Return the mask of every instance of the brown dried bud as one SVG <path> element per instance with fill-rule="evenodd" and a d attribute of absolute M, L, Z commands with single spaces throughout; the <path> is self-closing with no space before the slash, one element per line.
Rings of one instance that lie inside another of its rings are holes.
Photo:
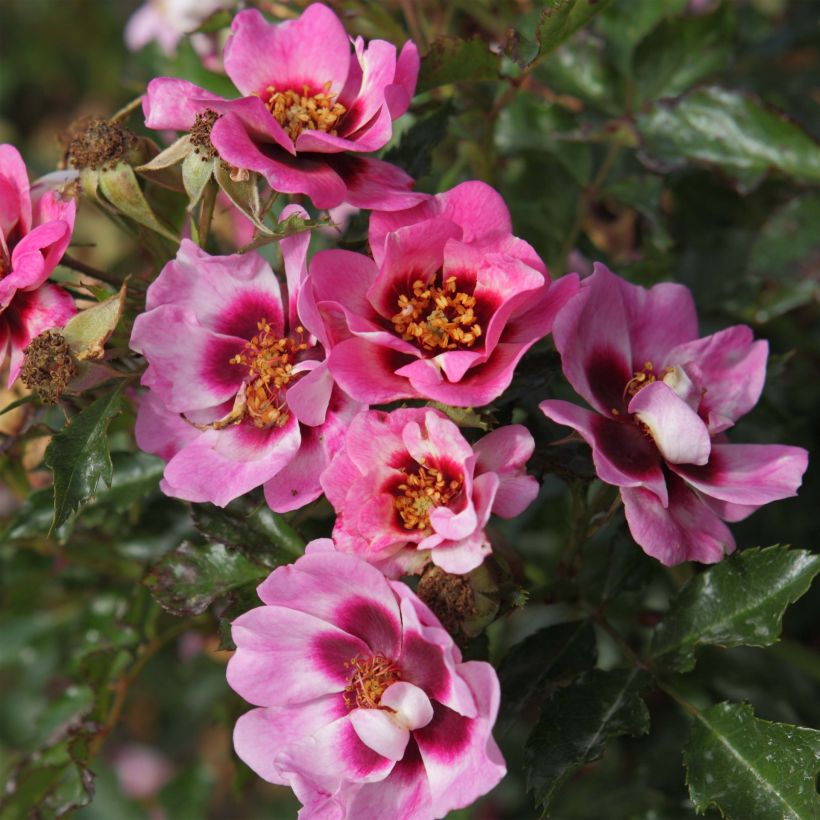
<path fill-rule="evenodd" d="M 471 636 L 465 631 L 465 622 L 477 615 L 477 610 L 474 592 L 468 576 L 452 575 L 431 564 L 421 577 L 416 591 L 418 596 L 433 612 L 439 619 L 446 630 L 459 642 Z"/>
<path fill-rule="evenodd" d="M 62 138 L 67 147 L 66 156 L 70 164 L 77 169 L 94 169 L 112 167 L 121 161 L 130 159 L 128 155 L 135 153 L 140 142 L 135 134 L 118 123 L 94 117 L 83 117 L 72 124 Z"/>
<path fill-rule="evenodd" d="M 194 147 L 195 153 L 201 156 L 203 160 L 212 159 L 217 153 L 211 142 L 211 131 L 214 124 L 221 116 L 211 109 L 207 109 L 197 114 L 193 125 L 190 131 L 190 142 Z"/>
<path fill-rule="evenodd" d="M 71 352 L 68 343 L 58 329 L 51 329 L 42 333 L 30 342 L 24 351 L 24 361 L 21 373 L 21 378 L 26 387 L 34 391 L 45 404 L 55 404 L 71 381 L 78 374 L 78 365 Z"/>

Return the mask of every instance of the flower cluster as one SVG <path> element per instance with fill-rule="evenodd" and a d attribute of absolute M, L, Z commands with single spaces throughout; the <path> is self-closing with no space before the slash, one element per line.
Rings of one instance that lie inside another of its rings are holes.
<path fill-rule="evenodd" d="M 235 619 L 228 683 L 256 708 L 239 718 L 234 735 L 236 752 L 261 778 L 293 788 L 308 818 L 439 818 L 493 789 L 506 770 L 492 735 L 501 689 L 491 664 L 466 661 L 440 619 L 400 578 L 423 575 L 419 596 L 434 578 L 459 576 L 450 588 L 466 591 L 493 551 L 494 519 L 518 517 L 537 499 L 540 482 L 527 472 L 537 444 L 528 427 L 537 420 L 486 406 L 502 398 L 526 352 L 551 335 L 569 385 L 589 407 L 538 394 L 542 413 L 589 443 L 598 479 L 619 488 L 627 527 L 640 548 L 664 564 L 718 561 L 736 547 L 728 525 L 770 502 L 796 494 L 807 465 L 807 452 L 794 446 L 730 443 L 727 431 L 759 402 L 769 349 L 742 325 L 699 338 L 694 302 L 685 286 L 666 283 L 645 290 L 599 266 L 585 279 L 572 272 L 553 281 L 533 247 L 516 236 L 503 196 L 483 182 L 467 181 L 435 195 L 416 192 L 407 173 L 373 154 L 386 146 L 415 92 L 420 59 L 415 45 L 351 39 L 333 10 L 314 3 L 294 19 L 275 24 L 251 7 L 235 14 L 221 61 L 237 95 L 228 100 L 183 80 L 165 77 L 152 80 L 141 103 L 149 129 L 184 133 L 164 154 L 185 163 L 176 178 L 164 160 L 135 169 L 189 195 L 190 231 L 153 281 L 144 281 L 145 306 L 133 322 L 129 372 L 104 371 L 103 378 L 141 376 L 135 436 L 138 447 L 165 460 L 161 489 L 170 497 L 222 507 L 256 490 L 276 513 L 296 511 L 324 496 L 335 514 L 331 538 L 315 540 L 294 564 L 277 568 L 257 589 L 263 604 Z M 70 340 L 59 331 L 77 312 L 69 292 L 48 281 L 71 240 L 76 204 L 52 191 L 33 194 L 18 151 L 0 145 L 0 360 L 13 384 L 25 362 L 47 380 L 60 363 L 65 381 L 78 373 Z M 174 239 L 149 206 L 124 150 L 96 166 L 76 162 L 81 183 L 144 227 Z M 166 50 L 224 1 L 146 5 L 131 21 L 127 35 L 134 48 L 156 35 Z M 311 212 L 339 207 L 370 210 L 366 252 L 333 247 L 309 255 Z M 207 251 L 218 181 L 225 195 L 222 207 L 240 206 L 254 232 L 239 253 L 218 256 Z M 273 207 L 278 194 L 294 195 L 302 202 Z M 282 265 L 259 247 L 276 242 Z"/>

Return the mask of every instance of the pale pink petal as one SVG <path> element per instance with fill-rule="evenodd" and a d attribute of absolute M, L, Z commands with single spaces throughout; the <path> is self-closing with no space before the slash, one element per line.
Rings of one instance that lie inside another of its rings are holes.
<path fill-rule="evenodd" d="M 183 448 L 203 434 L 178 414 L 169 410 L 155 392 L 149 390 L 139 394 L 137 419 L 135 425 L 135 437 L 137 445 L 140 449 L 160 457 L 167 461 Z"/>
<path fill-rule="evenodd" d="M 506 773 L 506 766 L 491 733 L 497 714 L 500 697 L 500 687 L 494 670 L 488 663 L 473 661 L 458 665 L 459 675 L 469 683 L 477 702 L 478 717 L 470 720 L 442 706 L 436 706 L 435 718 L 425 727 L 413 733 L 420 751 L 429 782 L 435 817 L 442 817 L 450 811 L 467 806 L 496 786 Z"/>
<path fill-rule="evenodd" d="M 246 700 L 256 706 L 283 706 L 293 703 L 304 703 L 329 694 L 343 692 L 349 682 L 349 670 L 344 664 L 357 656 L 367 653 L 368 648 L 361 640 L 316 617 L 287 607 L 267 605 L 251 609 L 232 622 L 231 633 L 237 647 L 228 664 L 227 679 L 230 686 Z"/>
<path fill-rule="evenodd" d="M 403 681 L 398 681 L 387 688 L 382 695 L 380 704 L 394 711 L 391 719 L 401 724 L 411 731 L 427 725 L 433 719 L 433 708 L 428 697 L 422 689 L 410 683 Z"/>
<path fill-rule="evenodd" d="M 502 339 L 505 343 L 520 343 L 528 345 L 542 338 L 551 331 L 556 318 L 561 312 L 566 304 L 575 296 L 579 289 L 579 282 L 576 274 L 568 274 L 555 281 L 547 288 L 543 288 L 536 294 L 532 294 L 533 298 L 523 311 L 519 311 L 511 318 L 503 332 Z"/>
<path fill-rule="evenodd" d="M 299 297 L 308 275 L 307 254 L 310 243 L 311 231 L 303 231 L 280 240 L 279 245 L 282 255 L 286 276 L 288 296 L 288 325 L 292 332 L 297 325 L 301 324 L 298 309 Z M 308 212 L 299 205 L 287 205 L 282 211 L 279 217 L 280 223 L 295 215 L 304 219 L 308 219 Z"/>
<path fill-rule="evenodd" d="M 628 411 L 636 416 L 647 428 L 664 459 L 671 464 L 688 464 L 703 465 L 707 463 L 711 447 L 709 432 L 700 417 L 669 387 L 662 381 L 656 381 L 642 388 L 630 401 Z"/>
<path fill-rule="evenodd" d="M 331 249 L 318 252 L 310 261 L 310 282 L 316 302 L 320 304 L 320 310 L 324 313 L 322 303 L 337 303 L 343 308 L 348 321 L 354 317 L 359 317 L 370 320 L 377 320 L 378 316 L 367 297 L 368 290 L 378 275 L 378 270 L 371 259 L 364 255 L 345 250 Z"/>
<path fill-rule="evenodd" d="M 796 495 L 808 462 L 808 452 L 802 448 L 781 445 L 729 444 L 714 444 L 708 463 L 702 466 L 683 464 L 674 467 L 675 472 L 688 483 L 705 494 L 721 501 L 752 508 Z"/>
<path fill-rule="evenodd" d="M 303 556 L 296 564 L 280 568 L 259 586 L 258 594 L 266 604 L 286 606 L 315 615 L 364 640 L 374 652 L 382 652 L 388 657 L 395 657 L 399 649 L 401 624 L 396 600 L 387 582 L 379 571 L 357 558 L 340 553 L 321 553 Z"/>
<path fill-rule="evenodd" d="M 343 26 L 336 15 L 324 5 L 317 3 L 310 6 L 296 19 L 276 24 L 270 23 L 255 9 L 248 9 L 237 14 L 232 24 L 232 35 L 226 44 L 224 58 L 225 71 L 244 96 L 262 92 L 270 85 L 279 90 L 300 90 L 307 84 L 312 94 L 321 91 L 327 82 L 331 82 L 330 93 L 339 94 L 345 85 L 351 57 L 350 44 Z"/>
<path fill-rule="evenodd" d="M 735 326 L 703 338 L 678 346 L 669 352 L 666 363 L 672 365 L 693 362 L 698 365 L 705 392 L 700 403 L 700 413 L 707 421 L 712 432 L 716 433 L 725 428 L 747 413 L 758 402 L 765 380 L 766 364 L 768 353 L 767 341 L 754 341 L 751 329 L 745 326 Z"/>
<path fill-rule="evenodd" d="M 378 754 L 392 761 L 398 761 L 403 757 L 410 735 L 407 727 L 396 722 L 388 712 L 380 709 L 355 709 L 350 714 L 350 722 L 359 738 L 364 744 Z"/>
<path fill-rule="evenodd" d="M 729 529 L 711 509 L 680 479 L 671 475 L 668 480 L 669 488 L 669 508 L 664 508 L 654 494 L 639 487 L 621 489 L 626 519 L 632 536 L 645 552 L 667 566 L 691 560 L 713 564 L 735 550 L 735 542 Z"/>
<path fill-rule="evenodd" d="M 498 428 L 481 438 L 473 447 L 477 457 L 476 466 L 476 475 L 486 472 L 494 472 L 499 476 L 500 482 L 492 507 L 492 512 L 505 518 L 511 518 L 521 514 L 538 495 L 539 487 L 537 480 L 525 472 L 526 464 L 534 450 L 534 440 L 528 430 L 520 425 L 510 425 Z"/>
<path fill-rule="evenodd" d="M 538 405 L 544 414 L 556 423 L 569 426 L 576 430 L 592 448 L 593 460 L 597 474 L 605 482 L 622 487 L 643 487 L 655 494 L 664 507 L 667 502 L 667 491 L 659 454 L 652 441 L 647 438 L 638 426 L 629 421 L 617 422 L 568 402 L 557 400 L 547 400 Z"/>
<path fill-rule="evenodd" d="M 292 744 L 318 731 L 324 726 L 343 716 L 347 710 L 340 695 L 329 695 L 306 703 L 297 704 L 293 703 L 285 707 L 257 708 L 239 716 L 233 734 L 234 747 L 239 758 L 264 780 L 281 785 L 288 785 L 288 778 L 276 767 L 276 758 Z"/>

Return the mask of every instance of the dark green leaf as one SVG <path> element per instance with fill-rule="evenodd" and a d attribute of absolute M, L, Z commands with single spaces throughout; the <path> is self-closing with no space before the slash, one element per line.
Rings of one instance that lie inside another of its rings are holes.
<path fill-rule="evenodd" d="M 594 630 L 589 620 L 554 625 L 540 630 L 511 648 L 499 667 L 498 673 L 502 688 L 501 709 L 498 721 L 498 731 L 503 734 L 509 727 L 518 712 L 538 695 L 543 699 L 553 691 L 556 685 L 594 666 L 596 658 L 596 643 Z"/>
<path fill-rule="evenodd" d="M 419 179 L 429 173 L 431 166 L 431 153 L 446 137 L 449 120 L 453 112 L 453 108 L 449 101 L 431 114 L 415 122 L 402 136 L 398 145 L 387 152 L 383 158 L 387 161 L 399 166 L 415 179 Z"/>
<path fill-rule="evenodd" d="M 815 781 L 820 767 L 820 731 L 757 719 L 749 704 L 721 703 L 695 715 L 691 733 L 683 752 L 691 799 L 699 813 L 714 805 L 727 820 L 749 820 L 753 818 L 776 818 L 786 820 L 805 820 L 820 817 L 820 802 Z"/>
<path fill-rule="evenodd" d="M 110 421 L 120 412 L 123 387 L 121 383 L 109 393 L 96 400 L 84 410 L 62 430 L 54 436 L 45 453 L 45 463 L 54 472 L 54 509 L 53 528 L 59 528 L 83 504 L 95 495 L 101 478 L 109 487 L 112 481 L 113 467 L 108 447 L 107 431 Z"/>
<path fill-rule="evenodd" d="M 209 504 L 195 504 L 192 513 L 194 523 L 198 530 L 211 539 L 241 550 L 249 559 L 273 568 L 292 561 L 304 553 L 304 540 L 285 520 L 282 516 L 272 511 L 267 505 L 254 507 L 245 500 L 239 499 L 223 509 Z"/>
<path fill-rule="evenodd" d="M 582 766 L 597 759 L 603 754 L 607 741 L 614 736 L 626 734 L 634 736 L 646 733 L 649 728 L 649 714 L 639 692 L 646 684 L 646 675 L 637 669 L 607 671 L 595 670 L 579 678 L 577 682 L 559 691 L 543 707 L 539 721 L 527 742 L 526 761 L 528 789 L 533 792 L 538 803 L 546 807 L 567 778 Z"/>
<path fill-rule="evenodd" d="M 613 0 L 550 0 L 542 12 L 536 30 L 536 37 L 538 41 L 538 50 L 533 60 L 534 61 L 555 50 L 577 31 L 584 26 L 597 14 L 611 4 Z"/>
<path fill-rule="evenodd" d="M 240 552 L 230 549 L 219 543 L 199 545 L 184 541 L 177 549 L 162 558 L 151 570 L 144 582 L 161 606 L 175 615 L 190 615 L 202 613 L 214 600 L 244 585 L 254 583 L 267 576 L 269 569 L 251 561 Z"/>
<path fill-rule="evenodd" d="M 708 15 L 667 19 L 640 44 L 634 53 L 634 70 L 636 99 L 639 104 L 668 96 L 676 96 L 724 68 L 729 60 L 732 29 L 732 16 L 728 5 L 722 5 L 714 14 Z"/>
<path fill-rule="evenodd" d="M 675 100 L 659 102 L 636 116 L 636 125 L 643 142 L 644 160 L 652 167 L 678 168 L 689 162 L 701 163 L 718 168 L 735 179 L 743 190 L 753 188 L 768 172 L 777 171 L 801 182 L 820 182 L 820 147 L 809 134 L 777 112 L 767 108 L 751 97 L 716 87 L 707 87 L 695 90 Z"/>
<path fill-rule="evenodd" d="M 470 82 L 499 79 L 500 56 L 490 51 L 486 42 L 478 37 L 468 40 L 450 37 L 444 37 L 436 40 L 422 59 L 417 86 L 417 93 L 422 93 L 438 86 L 459 82 Z"/>
<path fill-rule="evenodd" d="M 766 646 L 776 641 L 780 633 L 782 616 L 787 606 L 806 592 L 813 578 L 820 570 L 820 556 L 782 546 L 774 546 L 764 549 L 747 549 L 725 559 L 720 563 L 692 579 L 680 592 L 654 634 L 651 648 L 653 657 L 666 666 L 682 671 L 694 668 L 696 647 L 703 644 L 713 644 L 726 647 L 742 645 Z"/>

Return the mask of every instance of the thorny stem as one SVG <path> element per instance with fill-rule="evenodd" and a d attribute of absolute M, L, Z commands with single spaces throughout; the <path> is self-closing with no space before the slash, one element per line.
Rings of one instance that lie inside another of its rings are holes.
<path fill-rule="evenodd" d="M 141 95 L 128 103 L 114 114 L 110 119 L 111 122 L 120 122 L 128 117 L 136 109 L 141 106 L 144 97 Z"/>

